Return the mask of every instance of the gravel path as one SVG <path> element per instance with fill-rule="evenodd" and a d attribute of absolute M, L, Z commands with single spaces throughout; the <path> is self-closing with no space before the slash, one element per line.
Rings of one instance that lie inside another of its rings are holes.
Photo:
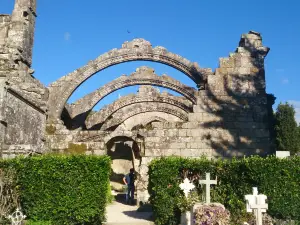
<path fill-rule="evenodd" d="M 137 206 L 127 205 L 123 203 L 119 200 L 120 201 L 115 201 L 107 207 L 107 221 L 104 225 L 122 225 L 120 224 L 126 225 L 124 224 L 133 225 L 154 225 L 154 224 L 151 220 L 152 212 L 137 212 L 138 207 Z"/>

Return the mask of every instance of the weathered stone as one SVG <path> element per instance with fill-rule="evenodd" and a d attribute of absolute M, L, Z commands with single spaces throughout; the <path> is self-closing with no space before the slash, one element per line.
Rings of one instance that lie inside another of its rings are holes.
<path fill-rule="evenodd" d="M 228 157 L 256 154 L 263 155 L 270 151 L 270 139 L 268 119 L 269 113 L 265 83 L 264 58 L 270 49 L 263 46 L 261 34 L 252 31 L 242 36 L 238 48 L 226 58 L 220 58 L 220 65 L 213 74 L 211 69 L 200 68 L 197 63 L 193 63 L 182 57 L 170 52 L 164 47 L 152 47 L 151 43 L 143 39 L 136 39 L 124 43 L 120 49 L 114 49 L 54 82 L 47 89 L 31 75 L 35 72 L 31 67 L 36 11 L 36 0 L 17 0 L 12 15 L 0 15 L 0 133 L 1 153 L 3 158 L 9 158 L 21 154 L 41 153 L 52 150 L 62 152 L 72 144 L 85 145 L 87 154 L 115 156 L 121 144 L 132 158 L 126 161 L 126 168 L 132 164 L 140 175 L 137 182 L 138 198 L 146 201 L 148 197 L 147 188 L 148 179 L 147 172 L 148 163 L 156 157 L 177 155 L 177 156 L 197 158 L 204 155 L 209 158 Z M 179 70 L 195 81 L 199 90 L 185 85 L 169 76 L 165 75 L 159 76 L 155 74 L 154 69 L 147 67 L 139 67 L 130 76 L 123 75 L 71 104 L 66 103 L 73 92 L 86 80 L 101 70 L 116 64 L 136 60 L 147 60 L 164 63 Z M 107 95 L 119 89 L 134 85 L 143 85 L 137 94 L 123 97 L 94 114 L 90 113 L 95 105 Z M 149 85 L 157 86 L 170 89 L 182 95 L 182 97 L 174 96 L 164 92 L 162 93 Z M 113 169 L 120 168 L 124 160 L 114 158 Z"/>

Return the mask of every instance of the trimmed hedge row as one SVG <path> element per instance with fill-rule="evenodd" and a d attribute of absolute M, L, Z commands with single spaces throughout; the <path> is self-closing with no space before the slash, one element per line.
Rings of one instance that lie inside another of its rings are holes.
<path fill-rule="evenodd" d="M 111 168 L 111 162 L 109 157 L 105 156 L 98 157 L 96 156 L 74 155 L 69 156 L 57 155 L 47 155 L 35 157 L 21 158 L 5 161 L 1 161 L 0 168 L 11 167 L 17 171 L 17 181 L 20 193 L 22 209 L 30 220 L 35 221 L 50 221 L 54 224 L 101 224 L 105 219 L 105 209 L 110 196 L 109 179 Z"/>
<path fill-rule="evenodd" d="M 268 214 L 275 218 L 282 219 L 287 219 L 300 220 L 300 157 L 296 157 L 289 159 L 280 159 L 273 157 L 262 158 L 260 157 L 253 157 L 237 160 L 237 159 L 221 161 L 221 160 L 212 161 L 205 159 L 191 159 L 173 157 L 154 160 L 149 167 L 149 185 L 150 201 L 153 207 L 157 225 L 167 225 L 178 224 L 180 215 L 180 211 L 178 207 L 178 203 L 182 194 L 178 184 L 183 180 L 179 177 L 183 170 L 187 169 L 194 174 L 200 173 L 201 179 L 205 179 L 205 172 L 210 172 L 213 178 L 218 177 L 218 186 L 212 186 L 212 202 L 218 202 L 224 204 L 231 214 L 233 224 L 239 224 L 249 218 L 249 213 L 246 213 L 244 195 L 252 193 L 252 187 L 258 187 L 259 193 L 267 194 L 269 207 Z M 201 192 L 201 186 L 198 184 L 197 189 Z"/>

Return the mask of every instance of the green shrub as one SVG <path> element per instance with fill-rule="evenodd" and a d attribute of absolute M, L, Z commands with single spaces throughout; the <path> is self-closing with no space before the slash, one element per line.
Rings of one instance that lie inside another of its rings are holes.
<path fill-rule="evenodd" d="M 244 195 L 252 193 L 252 187 L 258 187 L 259 192 L 268 196 L 268 201 L 269 207 L 268 214 L 279 219 L 289 219 L 300 220 L 300 158 L 296 157 L 289 159 L 280 159 L 273 157 L 262 158 L 258 157 L 252 157 L 239 160 L 212 161 L 205 159 L 190 159 L 174 157 L 164 158 L 152 162 L 149 169 L 149 185 L 150 201 L 153 206 L 156 225 L 165 225 L 178 224 L 180 213 L 178 206 L 182 193 L 179 188 L 179 184 L 182 180 L 180 175 L 184 169 L 188 169 L 192 174 L 201 174 L 201 179 L 205 179 L 205 172 L 210 172 L 213 178 L 218 177 L 218 186 L 212 186 L 211 197 L 213 202 L 218 202 L 224 205 L 230 212 L 232 216 L 232 224 L 238 224 L 243 221 L 247 221 L 250 215 L 246 210 Z M 202 187 L 200 185 L 196 185 L 198 190 Z"/>
<path fill-rule="evenodd" d="M 44 221 L 53 221 L 53 224 L 101 224 L 105 219 L 105 210 L 107 203 L 110 198 L 109 186 L 110 166 L 110 159 L 106 156 L 96 157 L 98 156 L 73 155 L 69 156 L 57 155 L 45 155 L 45 156 L 22 158 L 18 158 L 11 160 L 2 162 L 3 166 L 8 165 L 14 167 L 17 172 L 18 183 L 20 190 L 22 209 L 31 221 L 38 221 L 35 223 L 50 224 Z"/>
<path fill-rule="evenodd" d="M 29 220 L 28 222 L 27 220 L 25 224 L 28 225 L 52 225 L 51 221 L 35 221 Z"/>

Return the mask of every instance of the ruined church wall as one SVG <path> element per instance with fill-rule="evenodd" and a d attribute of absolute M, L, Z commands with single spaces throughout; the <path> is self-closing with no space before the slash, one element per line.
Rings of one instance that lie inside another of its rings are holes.
<path fill-rule="evenodd" d="M 7 130 L 5 138 L 5 144 L 12 145 L 16 144 L 18 145 L 25 144 L 40 145 L 44 139 L 43 135 L 45 130 L 46 117 L 44 112 L 38 109 L 27 101 L 21 97 L 10 91 L 7 91 L 7 103 L 5 110 L 5 115 L 7 126 Z"/>
<path fill-rule="evenodd" d="M 45 113 L 25 99 L 20 96 L 9 89 L 6 93 L 6 101 L 5 105 L 3 123 L 5 123 L 5 131 L 2 146 L 2 158 L 11 158 L 21 154 L 39 153 L 43 153 L 45 150 L 44 142 L 46 141 L 44 136 L 45 132 L 46 117 Z"/>
<path fill-rule="evenodd" d="M 0 157 L 6 158 L 10 158 L 20 154 L 41 153 L 45 151 L 45 133 L 46 111 L 46 104 L 48 92 L 47 88 L 32 76 L 34 72 L 31 66 L 35 16 L 35 1 L 24 1 L 16 0 L 14 9 L 12 15 L 0 15 Z"/>
<path fill-rule="evenodd" d="M 46 136 L 47 150 L 54 152 L 63 153 L 73 149 L 68 149 L 73 146 L 80 146 L 84 149 L 87 155 L 106 155 L 106 146 L 104 138 L 111 132 L 102 131 L 98 130 L 94 131 L 89 131 L 69 130 L 62 124 L 51 124 L 53 125 L 46 124 Z"/>
<path fill-rule="evenodd" d="M 3 46 L 5 45 L 8 33 L 8 27 L 10 23 L 11 17 L 10 15 L 0 15 L 0 49 L 1 49 L 3 50 Z M 2 52 L 1 50 L 0 51 L 1 52 Z"/>

